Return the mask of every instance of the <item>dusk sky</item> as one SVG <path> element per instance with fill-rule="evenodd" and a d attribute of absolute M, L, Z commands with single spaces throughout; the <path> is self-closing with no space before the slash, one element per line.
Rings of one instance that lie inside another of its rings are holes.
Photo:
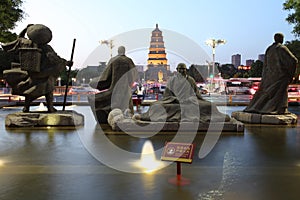
<path fill-rule="evenodd" d="M 130 31 L 141 29 L 154 29 L 157 23 L 164 34 L 164 29 L 172 31 L 185 36 L 196 43 L 211 57 L 211 48 L 205 44 L 206 40 L 211 38 L 220 39 L 225 39 L 227 43 L 216 48 L 216 60 L 222 64 L 231 63 L 231 56 L 234 54 L 241 54 L 243 65 L 246 59 L 257 59 L 259 54 L 263 54 L 265 50 L 273 41 L 273 35 L 277 32 L 282 32 L 285 36 L 285 41 L 296 39 L 291 33 L 293 27 L 286 22 L 288 12 L 283 10 L 283 6 L 284 0 L 228 0 L 224 1 L 216 0 L 189 0 L 185 1 L 175 0 L 165 0 L 161 1 L 155 0 L 148 1 L 140 0 L 130 0 L 126 1 L 112 0 L 107 1 L 99 0 L 88 0 L 84 1 L 80 0 L 25 0 L 23 8 L 27 15 L 18 25 L 14 31 L 18 33 L 30 23 L 38 23 L 47 25 L 53 31 L 53 38 L 50 44 L 60 56 L 69 59 L 71 52 L 73 38 L 77 38 L 74 60 L 74 66 L 78 68 L 86 67 L 86 65 L 94 65 L 98 63 L 90 63 L 86 60 L 94 50 L 101 45 L 98 41 L 112 38 L 117 35 Z M 198 53 L 191 50 L 188 54 Z M 148 40 L 150 41 L 151 32 L 150 30 Z M 148 46 L 142 46 L 138 48 L 148 48 Z M 205 64 L 205 59 L 203 62 L 194 64 Z M 144 59 L 142 55 L 140 59 Z"/>

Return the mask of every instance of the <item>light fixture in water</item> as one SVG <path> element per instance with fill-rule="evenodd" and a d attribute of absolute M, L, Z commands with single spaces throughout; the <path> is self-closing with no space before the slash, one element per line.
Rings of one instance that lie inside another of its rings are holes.
<path fill-rule="evenodd" d="M 159 160 L 157 160 L 155 154 L 153 146 L 151 140 L 150 142 L 149 140 L 145 142 L 143 146 L 140 160 L 136 162 L 137 166 L 143 170 L 143 172 L 148 173 L 154 172 L 155 171 L 163 167 L 164 165 L 164 163 Z"/>

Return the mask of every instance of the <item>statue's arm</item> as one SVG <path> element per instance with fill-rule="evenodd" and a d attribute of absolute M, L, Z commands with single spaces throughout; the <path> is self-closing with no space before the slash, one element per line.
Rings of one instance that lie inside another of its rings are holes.
<path fill-rule="evenodd" d="M 286 46 L 282 46 L 282 47 L 279 54 L 280 54 L 280 61 L 283 65 L 283 66 L 287 71 L 288 74 L 287 74 L 291 81 L 294 76 L 296 69 L 298 61 L 298 60 Z"/>
<path fill-rule="evenodd" d="M 67 64 L 67 60 L 63 58 L 62 58 L 59 56 L 58 55 L 53 49 L 50 45 L 46 45 L 44 51 L 45 49 L 46 55 L 46 56 L 49 60 L 51 64 L 55 64 L 62 63 L 66 66 Z"/>
<path fill-rule="evenodd" d="M 203 99 L 196 84 L 195 80 L 191 77 L 189 75 L 189 81 L 192 88 L 195 93 L 195 94 L 197 97 L 197 98 L 202 100 Z"/>
<path fill-rule="evenodd" d="M 112 66 L 110 65 L 108 65 L 105 69 L 103 73 L 102 73 L 100 78 L 97 84 L 97 87 L 95 87 L 99 90 L 104 90 L 109 88 L 111 84 L 112 80 Z"/>

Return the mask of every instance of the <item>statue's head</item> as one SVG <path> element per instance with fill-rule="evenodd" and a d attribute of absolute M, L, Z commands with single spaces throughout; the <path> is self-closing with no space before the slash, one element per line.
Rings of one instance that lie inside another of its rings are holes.
<path fill-rule="evenodd" d="M 187 69 L 185 64 L 184 63 L 180 63 L 178 64 L 176 70 L 177 68 L 177 73 L 178 71 L 181 75 L 186 76 L 187 72 Z"/>
<path fill-rule="evenodd" d="M 27 28 L 27 32 L 26 32 L 29 39 L 33 41 L 34 43 L 39 44 L 45 44 L 49 43 L 52 39 L 52 33 L 50 29 L 46 26 L 42 24 L 32 24 L 34 25 L 29 25 Z"/>
<path fill-rule="evenodd" d="M 125 47 L 124 46 L 120 46 L 118 49 L 118 55 L 125 55 Z"/>
<path fill-rule="evenodd" d="M 284 39 L 284 35 L 281 33 L 276 33 L 274 36 L 274 41 L 277 43 L 281 43 L 282 44 Z"/>

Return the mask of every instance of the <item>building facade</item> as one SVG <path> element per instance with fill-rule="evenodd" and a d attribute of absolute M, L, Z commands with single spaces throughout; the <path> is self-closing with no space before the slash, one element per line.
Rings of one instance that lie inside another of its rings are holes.
<path fill-rule="evenodd" d="M 259 61 L 264 62 L 265 56 L 265 54 L 259 54 L 258 56 L 258 60 L 261 60 Z"/>
<path fill-rule="evenodd" d="M 250 59 L 246 60 L 246 66 L 251 66 L 255 61 L 253 59 Z"/>
<path fill-rule="evenodd" d="M 240 67 L 241 63 L 241 55 L 239 54 L 234 54 L 236 55 L 232 55 L 232 63 L 236 69 L 237 68 L 238 68 L 239 65 Z"/>

